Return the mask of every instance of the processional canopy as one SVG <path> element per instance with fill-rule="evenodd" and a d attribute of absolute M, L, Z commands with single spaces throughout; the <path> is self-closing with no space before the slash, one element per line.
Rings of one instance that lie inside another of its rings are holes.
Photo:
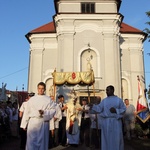
<path fill-rule="evenodd" d="M 79 84 L 84 85 L 91 85 L 95 82 L 94 73 L 92 69 L 90 71 L 80 72 L 56 72 L 56 70 L 54 70 L 53 74 L 52 72 L 53 79 L 53 83 L 56 85 L 70 84 L 73 85 Z"/>

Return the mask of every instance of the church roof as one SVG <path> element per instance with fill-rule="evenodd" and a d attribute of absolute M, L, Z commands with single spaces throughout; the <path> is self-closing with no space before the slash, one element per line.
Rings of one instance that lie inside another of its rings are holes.
<path fill-rule="evenodd" d="M 125 23 L 121 23 L 120 32 L 123 33 L 140 33 L 144 34 L 144 32 L 127 24 Z"/>
<path fill-rule="evenodd" d="M 29 41 L 29 38 L 28 37 L 32 34 L 48 33 L 56 33 L 56 30 L 54 22 L 50 22 L 46 24 L 35 29 L 30 31 L 27 35 L 26 33 L 26 37 Z M 144 34 L 146 38 L 146 35 L 148 35 L 144 32 L 125 23 L 121 23 L 120 32 L 120 33 L 127 34 L 127 33 L 134 34 Z"/>
<path fill-rule="evenodd" d="M 56 33 L 56 31 L 55 27 L 54 22 L 50 22 L 33 30 L 28 33 L 28 34 L 32 34 L 45 33 Z M 127 24 L 125 23 L 121 23 L 121 25 L 120 32 L 123 33 L 140 33 L 144 34 L 144 32 Z"/>
<path fill-rule="evenodd" d="M 48 23 L 33 30 L 28 33 L 34 34 L 32 33 L 56 33 L 55 27 L 53 22 L 50 22 Z"/>

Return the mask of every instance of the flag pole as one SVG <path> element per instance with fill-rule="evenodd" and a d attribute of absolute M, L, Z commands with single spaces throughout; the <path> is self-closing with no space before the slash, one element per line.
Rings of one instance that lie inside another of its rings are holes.
<path fill-rule="evenodd" d="M 138 76 L 137 75 L 138 85 L 138 93 L 137 108 L 137 113 L 136 117 L 142 121 L 144 124 L 148 119 L 149 121 L 150 115 L 150 113 L 147 107 L 146 99 L 144 91 L 142 87 L 142 85 L 140 81 L 140 77 Z"/>

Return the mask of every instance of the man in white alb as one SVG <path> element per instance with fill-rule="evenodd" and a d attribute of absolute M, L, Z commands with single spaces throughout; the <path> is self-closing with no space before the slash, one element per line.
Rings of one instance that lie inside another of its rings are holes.
<path fill-rule="evenodd" d="M 38 95 L 31 97 L 27 104 L 27 106 L 24 112 L 23 119 L 22 117 L 21 126 L 19 126 L 25 130 L 27 129 L 27 137 L 26 150 L 48 150 L 49 132 L 49 120 L 54 117 L 55 111 L 55 103 L 49 98 L 51 97 L 46 96 L 44 93 L 46 89 L 46 87 L 45 83 L 41 82 L 37 85 Z"/>
<path fill-rule="evenodd" d="M 122 150 L 124 149 L 124 145 L 122 129 L 122 120 L 121 120 L 126 110 L 126 108 L 124 104 L 122 99 L 117 96 L 114 95 L 114 87 L 111 85 L 106 88 L 106 92 L 107 96 L 105 99 L 103 99 L 101 103 L 97 105 L 93 105 L 92 110 L 93 110 L 99 113 L 102 118 L 101 127 L 101 139 L 102 141 L 101 146 L 101 150 Z"/>

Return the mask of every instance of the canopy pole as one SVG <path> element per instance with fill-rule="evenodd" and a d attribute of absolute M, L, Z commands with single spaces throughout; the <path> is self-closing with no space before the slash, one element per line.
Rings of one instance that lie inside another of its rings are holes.
<path fill-rule="evenodd" d="M 87 86 L 88 90 L 88 103 L 90 103 L 90 94 L 89 89 L 89 85 Z"/>
<path fill-rule="evenodd" d="M 93 82 L 93 95 L 95 99 L 95 87 Z"/>
<path fill-rule="evenodd" d="M 53 94 L 56 101 L 56 96 L 55 98 L 56 94 L 56 87 L 55 83 L 53 84 L 54 88 L 54 93 Z"/>
<path fill-rule="evenodd" d="M 95 114 L 96 124 L 97 136 L 99 136 L 98 123 L 98 117 L 96 112 Z M 93 82 L 93 89 L 94 101 L 95 101 L 94 104 L 96 102 L 95 91 L 95 87 Z"/>

